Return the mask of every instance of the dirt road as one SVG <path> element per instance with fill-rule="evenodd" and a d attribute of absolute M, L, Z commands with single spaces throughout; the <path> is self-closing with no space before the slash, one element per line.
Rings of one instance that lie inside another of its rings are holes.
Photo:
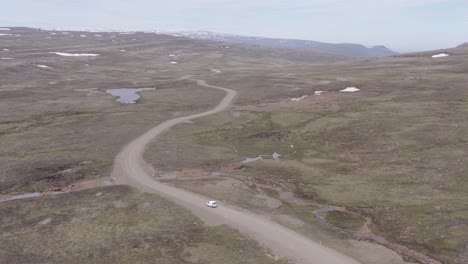
<path fill-rule="evenodd" d="M 273 251 L 277 256 L 289 258 L 300 264 L 312 263 L 343 264 L 359 263 L 358 262 L 329 248 L 323 246 L 293 231 L 282 226 L 263 216 L 252 213 L 243 209 L 221 203 L 217 209 L 208 208 L 205 204 L 210 198 L 164 184 L 153 179 L 153 169 L 143 160 L 143 154 L 146 146 L 152 141 L 175 126 L 188 121 L 220 112 L 226 109 L 231 105 L 237 94 L 234 90 L 210 85 L 202 80 L 196 80 L 199 85 L 209 88 L 218 89 L 226 92 L 226 96 L 222 100 L 215 108 L 205 112 L 188 116 L 171 119 L 164 122 L 153 128 L 127 145 L 120 153 L 115 160 L 113 175 L 119 184 L 128 184 L 136 187 L 143 191 L 159 194 L 189 209 L 198 217 L 207 223 L 212 225 L 225 224 L 240 231 L 251 238 L 256 240 Z"/>

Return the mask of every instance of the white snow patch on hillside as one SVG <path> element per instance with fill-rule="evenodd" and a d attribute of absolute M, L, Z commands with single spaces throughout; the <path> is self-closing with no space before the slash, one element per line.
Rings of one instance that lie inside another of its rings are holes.
<path fill-rule="evenodd" d="M 14 58 L 6 57 L 4 57 L 0 59 L 4 60 L 11 60 Z"/>
<path fill-rule="evenodd" d="M 316 95 L 320 95 L 325 92 L 323 91 L 315 91 L 314 94 Z"/>
<path fill-rule="evenodd" d="M 342 90 L 339 91 L 341 92 L 356 92 L 361 90 L 355 87 L 348 87 Z"/>
<path fill-rule="evenodd" d="M 3 49 L 3 51 L 11 51 L 8 49 Z"/>
<path fill-rule="evenodd" d="M 438 58 L 447 57 L 451 54 L 442 53 L 441 54 L 437 54 L 432 56 L 432 58 Z"/>
<path fill-rule="evenodd" d="M 263 160 L 263 158 L 260 154 L 260 156 L 253 158 L 244 157 L 244 160 L 240 162 L 244 164 L 254 162 L 259 160 Z"/>
<path fill-rule="evenodd" d="M 49 69 L 52 68 L 46 65 L 35 65 L 40 68 L 45 68 Z"/>
<path fill-rule="evenodd" d="M 8 28 L 0 28 L 0 31 L 9 31 L 12 29 Z"/>
<path fill-rule="evenodd" d="M 0 34 L 0 36 L 11 36 L 13 34 Z"/>
<path fill-rule="evenodd" d="M 297 102 L 302 100 L 306 98 L 307 97 L 309 96 L 305 95 L 303 96 L 302 96 L 298 98 L 291 98 L 290 100 L 294 102 Z"/>
<path fill-rule="evenodd" d="M 55 52 L 49 52 L 60 56 L 75 57 L 95 57 L 100 55 L 101 54 L 85 53 L 71 53 Z"/>
<path fill-rule="evenodd" d="M 177 64 L 179 62 L 171 61 L 173 62 L 169 62 L 172 64 Z"/>
<path fill-rule="evenodd" d="M 275 151 L 272 155 L 272 158 L 275 159 L 279 159 L 282 155 L 276 152 Z"/>
<path fill-rule="evenodd" d="M 83 38 L 87 37 L 87 35 L 80 35 L 80 37 L 84 37 Z"/>

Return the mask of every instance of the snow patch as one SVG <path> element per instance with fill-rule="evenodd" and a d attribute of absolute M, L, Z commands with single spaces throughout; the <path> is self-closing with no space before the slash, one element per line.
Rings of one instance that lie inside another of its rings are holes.
<path fill-rule="evenodd" d="M 3 51 L 11 51 L 8 49 L 3 49 Z"/>
<path fill-rule="evenodd" d="M 44 65 L 36 65 L 37 67 L 45 69 L 51 69 L 51 67 Z"/>
<path fill-rule="evenodd" d="M 13 34 L 0 34 L 0 36 L 11 36 Z"/>
<path fill-rule="evenodd" d="M 307 97 L 309 96 L 305 95 L 303 96 L 302 96 L 298 98 L 291 98 L 290 100 L 294 102 L 297 102 L 302 100 L 306 98 Z"/>
<path fill-rule="evenodd" d="M 451 54 L 444 53 L 440 53 L 442 54 L 437 54 L 432 56 L 432 58 L 438 58 L 447 57 Z"/>
<path fill-rule="evenodd" d="M 85 38 L 88 36 L 86 35 L 80 35 L 80 37 Z"/>
<path fill-rule="evenodd" d="M 316 95 L 320 95 L 325 92 L 323 91 L 315 91 L 314 94 Z"/>
<path fill-rule="evenodd" d="M 282 155 L 276 152 L 275 151 L 272 155 L 272 158 L 275 159 L 279 159 Z"/>
<path fill-rule="evenodd" d="M 8 57 L 5 57 L 1 58 L 1 60 L 13 60 L 13 58 Z"/>
<path fill-rule="evenodd" d="M 171 61 L 173 62 L 169 62 L 172 64 L 177 64 L 179 62 Z"/>
<path fill-rule="evenodd" d="M 85 53 L 71 53 L 55 52 L 51 52 L 49 53 L 55 54 L 60 56 L 73 57 L 95 57 L 100 55 L 101 54 Z"/>
<path fill-rule="evenodd" d="M 260 156 L 253 158 L 244 157 L 244 160 L 240 162 L 244 164 L 254 162 L 259 160 L 263 160 L 263 158 L 260 154 Z"/>
<path fill-rule="evenodd" d="M 339 91 L 341 92 L 356 92 L 361 90 L 355 87 L 348 87 L 342 90 Z"/>
<path fill-rule="evenodd" d="M 8 28 L 0 28 L 0 31 L 9 31 L 12 29 Z"/>

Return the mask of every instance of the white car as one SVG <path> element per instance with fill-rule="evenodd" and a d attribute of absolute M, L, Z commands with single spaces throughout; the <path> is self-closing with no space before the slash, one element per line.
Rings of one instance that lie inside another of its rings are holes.
<path fill-rule="evenodd" d="M 215 208 L 218 206 L 217 201 L 208 201 L 206 204 L 208 207 Z"/>

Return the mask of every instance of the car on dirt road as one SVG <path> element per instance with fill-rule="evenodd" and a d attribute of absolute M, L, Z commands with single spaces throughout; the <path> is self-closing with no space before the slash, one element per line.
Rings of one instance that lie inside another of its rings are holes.
<path fill-rule="evenodd" d="M 205 204 L 209 207 L 214 208 L 218 207 L 217 201 L 209 201 Z"/>

